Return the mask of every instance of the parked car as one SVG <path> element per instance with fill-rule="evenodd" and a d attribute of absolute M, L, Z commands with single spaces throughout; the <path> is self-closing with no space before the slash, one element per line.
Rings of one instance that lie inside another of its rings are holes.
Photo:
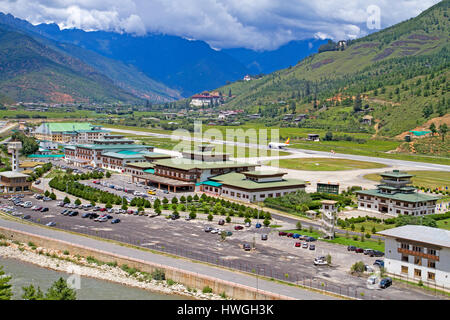
<path fill-rule="evenodd" d="M 116 219 L 111 220 L 111 224 L 115 224 L 120 223 L 120 219 L 116 218 Z"/>
<path fill-rule="evenodd" d="M 31 218 L 31 216 L 30 215 L 26 215 L 22 217 L 22 219 L 27 220 Z"/>
<path fill-rule="evenodd" d="M 301 247 L 301 242 L 295 242 L 295 247 Z"/>
<path fill-rule="evenodd" d="M 91 219 L 95 219 L 99 217 L 99 215 L 95 213 L 91 213 L 89 217 Z"/>
<path fill-rule="evenodd" d="M 293 237 L 293 233 L 287 233 L 286 236 L 289 237 Z"/>
<path fill-rule="evenodd" d="M 315 250 L 315 245 L 314 244 L 310 244 L 309 246 L 309 250 Z"/>
<path fill-rule="evenodd" d="M 65 215 L 69 210 L 68 209 L 64 209 L 61 213 L 63 215 Z"/>
<path fill-rule="evenodd" d="M 387 278 L 383 278 L 380 282 L 379 287 L 383 289 L 384 289 L 392 285 L 392 279 L 388 277 Z"/>
<path fill-rule="evenodd" d="M 89 218 L 91 215 L 91 213 L 84 213 L 82 216 L 82 218 Z"/>
<path fill-rule="evenodd" d="M 51 227 L 52 227 L 56 225 L 56 223 L 54 222 L 50 222 L 45 225 Z"/>
<path fill-rule="evenodd" d="M 204 228 L 204 231 L 206 232 L 210 232 L 214 229 L 212 227 L 208 226 Z"/>
<path fill-rule="evenodd" d="M 218 234 L 219 233 L 219 229 L 217 228 L 213 228 L 210 232 L 213 234 Z"/>
<path fill-rule="evenodd" d="M 48 212 L 49 210 L 49 208 L 45 207 L 41 209 L 40 212 Z"/>
<path fill-rule="evenodd" d="M 372 249 L 364 249 L 363 253 L 365 254 L 363 255 L 370 255 L 375 251 Z"/>
<path fill-rule="evenodd" d="M 294 233 L 292 237 L 295 239 L 299 239 L 301 235 L 297 233 Z"/>
<path fill-rule="evenodd" d="M 73 211 L 67 216 L 72 216 L 70 217 L 74 216 L 77 216 L 78 215 L 78 211 Z"/>
<path fill-rule="evenodd" d="M 314 265 L 319 266 L 326 265 L 328 264 L 325 257 L 321 256 L 322 257 L 318 257 L 314 259 Z"/>
<path fill-rule="evenodd" d="M 372 257 L 383 257 L 384 255 L 384 253 L 380 251 L 376 250 L 373 250 L 370 255 Z"/>
<path fill-rule="evenodd" d="M 357 253 L 363 253 L 364 251 L 364 249 L 360 248 L 356 248 L 355 251 Z"/>
<path fill-rule="evenodd" d="M 246 251 L 250 251 L 251 249 L 251 248 L 250 244 L 246 243 L 243 245 L 243 249 Z"/>
<path fill-rule="evenodd" d="M 305 241 L 302 245 L 302 248 L 308 248 L 309 244 L 306 242 Z"/>
<path fill-rule="evenodd" d="M 255 228 L 259 228 L 258 229 L 262 227 L 261 223 L 256 223 L 255 226 Z"/>
<path fill-rule="evenodd" d="M 268 235 L 266 234 L 262 234 L 261 236 L 261 240 L 265 240 L 263 241 L 268 240 Z"/>
<path fill-rule="evenodd" d="M 226 234 L 227 237 L 231 236 L 233 233 L 231 231 L 227 231 Z"/>
<path fill-rule="evenodd" d="M 348 251 L 355 251 L 356 249 L 356 247 L 351 245 L 350 244 L 347 248 Z"/>
<path fill-rule="evenodd" d="M 224 225 L 225 224 L 225 220 L 223 219 L 221 219 L 218 221 L 218 225 Z"/>
<path fill-rule="evenodd" d="M 374 272 L 374 270 L 371 266 L 367 265 L 365 265 L 365 272 L 372 273 Z"/>
<path fill-rule="evenodd" d="M 384 267 L 384 261 L 379 259 L 375 260 L 375 261 L 373 265 L 378 265 L 380 267 Z"/>
<path fill-rule="evenodd" d="M 378 276 L 374 275 L 370 276 L 367 280 L 367 283 L 368 285 L 372 285 L 377 284 L 379 280 Z"/>
<path fill-rule="evenodd" d="M 313 242 L 317 240 L 318 239 L 316 239 L 313 237 L 309 237 L 304 240 L 308 242 Z"/>
<path fill-rule="evenodd" d="M 250 227 L 251 225 L 251 223 L 250 222 L 246 222 L 245 225 L 245 227 Z"/>
<path fill-rule="evenodd" d="M 244 229 L 244 227 L 239 225 L 238 225 L 234 227 L 234 230 L 240 230 Z"/>
<path fill-rule="evenodd" d="M 279 232 L 279 236 L 285 236 L 288 234 L 286 232 L 280 231 Z"/>

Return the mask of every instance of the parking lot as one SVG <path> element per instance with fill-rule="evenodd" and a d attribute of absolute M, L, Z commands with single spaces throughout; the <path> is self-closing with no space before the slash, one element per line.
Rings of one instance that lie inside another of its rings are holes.
<path fill-rule="evenodd" d="M 30 196 L 23 198 L 23 201 L 31 201 L 33 205 L 49 207 L 49 212 L 38 212 L 31 209 L 14 206 L 11 200 L 2 199 L 0 206 L 12 207 L 23 215 L 30 215 L 30 221 L 44 225 L 53 221 L 58 228 L 116 240 L 166 252 L 231 268 L 255 273 L 271 278 L 286 280 L 308 285 L 313 282 L 328 287 L 335 286 L 344 294 L 352 295 L 356 292 L 365 292 L 365 298 L 390 299 L 424 299 L 435 298 L 420 291 L 413 291 L 409 288 L 405 297 L 406 289 L 396 285 L 384 290 L 369 290 L 366 285 L 366 278 L 349 275 L 350 266 L 355 262 L 362 261 L 377 270 L 373 263 L 377 258 L 372 258 L 361 253 L 348 252 L 346 247 L 320 241 L 314 241 L 315 250 L 295 246 L 296 239 L 278 236 L 278 230 L 263 227 L 258 230 L 253 226 L 238 231 L 234 230 L 235 224 L 226 224 L 220 227 L 217 223 L 219 218 L 215 217 L 213 222 L 198 219 L 187 221 L 183 217 L 177 220 L 168 219 L 164 216 L 153 217 L 111 213 L 114 218 L 120 218 L 121 222 L 117 224 L 111 224 L 109 220 L 105 222 L 97 222 L 88 218 L 82 218 L 82 214 L 89 211 L 78 209 L 79 215 L 72 217 L 59 214 L 65 209 L 57 205 L 58 201 L 39 201 Z M 204 231 L 206 226 L 218 227 L 226 231 L 231 231 L 232 235 L 223 241 L 220 235 Z M 314 266 L 313 261 L 316 256 L 332 255 L 332 266 Z M 245 243 L 255 248 L 249 251 L 242 250 Z M 267 234 L 269 238 L 265 241 L 261 240 L 261 234 Z"/>

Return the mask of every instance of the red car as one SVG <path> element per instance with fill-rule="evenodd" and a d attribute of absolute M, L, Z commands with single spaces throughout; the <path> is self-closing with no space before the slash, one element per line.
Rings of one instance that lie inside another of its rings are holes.
<path fill-rule="evenodd" d="M 287 233 L 287 235 L 285 236 L 289 237 L 293 237 L 293 233 Z"/>
<path fill-rule="evenodd" d="M 364 251 L 364 249 L 360 248 L 356 248 L 355 251 L 357 253 L 363 253 Z"/>
<path fill-rule="evenodd" d="M 237 230 L 241 230 L 245 228 L 243 226 L 237 225 L 239 226 L 235 226 L 234 229 Z"/>
<path fill-rule="evenodd" d="M 301 243 L 300 242 L 296 242 L 295 245 L 295 247 L 301 247 Z"/>
<path fill-rule="evenodd" d="M 279 234 L 279 236 L 285 236 L 288 234 L 286 232 L 280 231 Z"/>
<path fill-rule="evenodd" d="M 101 212 L 105 212 L 106 210 L 106 208 L 100 208 L 99 212 L 100 211 Z"/>

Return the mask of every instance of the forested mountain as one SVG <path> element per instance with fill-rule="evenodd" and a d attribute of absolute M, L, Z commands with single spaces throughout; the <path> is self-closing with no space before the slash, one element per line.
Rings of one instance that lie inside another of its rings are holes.
<path fill-rule="evenodd" d="M 449 18 L 449 0 L 445 0 L 430 8 L 416 17 L 365 37 L 347 43 L 347 47 L 339 50 L 325 51 L 306 58 L 294 66 L 248 82 L 240 81 L 218 89 L 226 93 L 231 92 L 235 96 L 225 107 L 231 108 L 244 107 L 254 112 L 260 112 L 268 118 L 276 119 L 283 114 L 292 111 L 309 114 L 309 119 L 301 122 L 300 126 L 312 127 L 338 130 L 369 131 L 392 136 L 414 128 L 431 118 L 445 115 L 449 109 Z M 361 126 L 361 118 L 365 115 L 372 115 L 377 124 L 376 128 Z"/>
<path fill-rule="evenodd" d="M 13 31 L 0 25 L 0 92 L 2 96 L 6 96 L 9 100 L 29 102 L 58 102 L 62 103 L 79 102 L 123 102 L 136 103 L 140 100 L 134 95 L 123 90 L 115 85 L 112 81 L 78 59 L 60 53 L 29 36 L 22 33 Z"/>

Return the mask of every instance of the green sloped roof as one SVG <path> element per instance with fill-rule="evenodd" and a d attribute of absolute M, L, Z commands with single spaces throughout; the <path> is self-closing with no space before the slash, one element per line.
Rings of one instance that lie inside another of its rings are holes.
<path fill-rule="evenodd" d="M 257 165 L 245 163 L 233 161 L 203 162 L 204 161 L 193 160 L 182 158 L 178 158 L 174 159 L 169 159 L 157 160 L 154 164 L 174 168 L 184 170 L 189 170 L 198 168 L 199 169 L 212 169 L 225 168 L 248 167 L 254 167 Z"/>
<path fill-rule="evenodd" d="M 75 122 L 71 123 L 61 123 L 51 122 L 53 123 L 48 123 L 48 128 L 53 132 L 67 132 L 84 130 L 87 131 L 91 131 L 93 126 L 89 123 L 85 123 L 81 122 L 79 123 Z"/>
<path fill-rule="evenodd" d="M 421 193 L 416 192 L 412 193 L 402 193 L 388 194 L 382 193 L 378 190 L 376 189 L 372 189 L 374 190 L 370 190 L 356 191 L 356 193 L 365 195 L 376 196 L 390 199 L 398 201 L 413 202 L 420 202 L 436 200 L 440 199 L 441 198 L 437 196 L 433 196 Z"/>
<path fill-rule="evenodd" d="M 280 181 L 262 182 L 258 182 L 246 179 L 244 174 L 232 172 L 210 178 L 209 180 L 215 181 L 226 185 L 252 190 L 267 188 L 288 187 L 292 186 L 292 187 L 306 184 L 304 180 L 290 179 L 284 179 Z"/>

